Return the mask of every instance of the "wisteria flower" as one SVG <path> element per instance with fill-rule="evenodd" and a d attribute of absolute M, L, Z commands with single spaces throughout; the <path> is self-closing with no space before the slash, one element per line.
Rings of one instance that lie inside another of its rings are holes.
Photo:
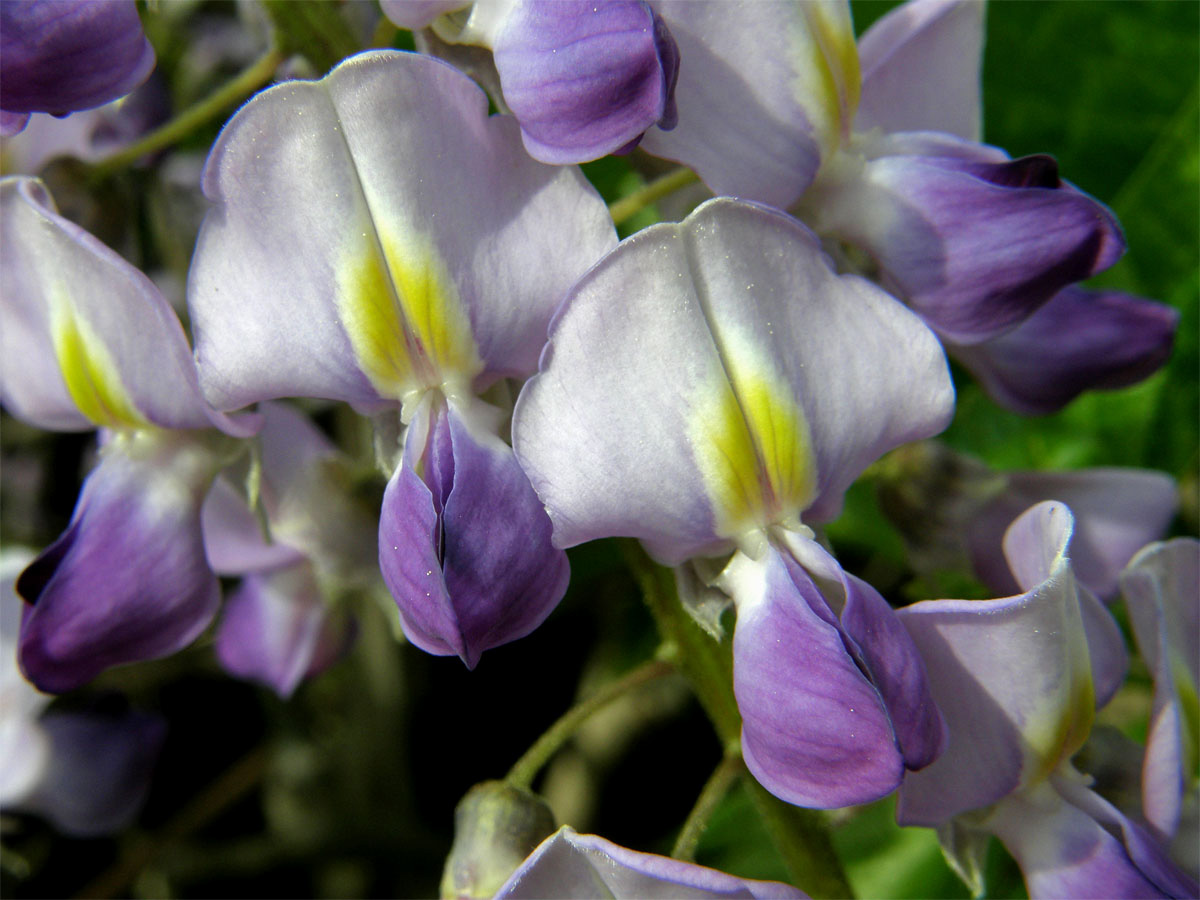
<path fill-rule="evenodd" d="M 9 135 L 23 130 L 31 112 L 48 112 L 60 115 L 98 107 L 131 91 L 149 76 L 155 65 L 155 53 L 144 35 L 134 0 L 5 0 L 0 11 L 0 134 Z"/>
<path fill-rule="evenodd" d="M 580 834 L 566 825 L 539 845 L 495 895 L 496 900 L 512 900 L 542 898 L 581 898 L 601 896 L 631 900 L 642 898 L 749 898 L 803 898 L 808 896 L 790 885 L 739 878 L 710 868 L 657 855 L 629 850 L 596 835 Z"/>
<path fill-rule="evenodd" d="M 215 206 L 204 221 L 190 275 L 189 294 L 201 382 L 208 400 L 224 410 L 279 396 L 313 396 L 345 401 L 377 417 L 381 458 L 389 476 L 379 525 L 379 561 L 410 641 L 434 654 L 459 656 L 472 668 L 484 650 L 525 635 L 545 618 L 564 593 L 568 575 L 566 556 L 550 544 L 550 522 L 501 433 L 507 413 L 483 399 L 504 403 L 503 379 L 533 373 L 553 307 L 573 281 L 616 242 L 613 226 L 602 201 L 577 170 L 542 165 L 527 157 L 512 117 L 488 116 L 484 92 L 443 62 L 413 54 L 378 52 L 354 56 L 321 81 L 281 84 L 255 97 L 227 125 L 210 155 L 202 187 Z M 400 447 L 394 436 L 399 423 L 406 425 Z"/>
<path fill-rule="evenodd" d="M 23 671 L 40 689 L 57 692 L 78 687 L 109 666 L 170 654 L 193 640 L 211 620 L 219 600 L 218 582 L 205 557 L 200 525 L 200 504 L 231 450 L 231 437 L 247 437 L 259 424 L 251 417 L 237 421 L 214 411 L 203 401 L 187 340 L 173 311 L 146 277 L 90 235 L 57 214 L 41 182 L 24 176 L 0 180 L 0 261 L 6 280 L 0 311 L 0 399 L 11 414 L 38 427 L 54 430 L 102 429 L 99 465 L 87 478 L 67 530 L 22 573 L 16 588 L 29 604 L 21 626 L 20 655 Z"/>
<path fill-rule="evenodd" d="M 220 575 L 242 575 L 242 582 L 226 596 L 215 644 L 218 660 L 231 674 L 265 683 L 285 698 L 291 695 L 303 679 L 314 676 L 342 656 L 351 644 L 356 631 L 353 620 L 337 606 L 337 594 L 346 588 L 367 587 L 379 578 L 372 519 L 346 489 L 345 462 L 328 438 L 300 412 L 277 402 L 260 405 L 263 425 L 257 437 L 259 449 L 258 494 L 263 520 L 258 517 L 235 482 L 250 473 L 230 469 L 214 483 L 201 513 L 208 562 Z"/>
<path fill-rule="evenodd" d="M 968 873 L 974 869 L 972 854 L 981 846 L 971 835 L 991 833 L 999 837 L 1021 865 L 1031 897 L 1094 896 L 1149 897 L 1188 897 L 1198 889 L 1171 861 L 1153 836 L 1094 792 L 1070 761 L 1090 733 L 1095 709 L 1107 703 L 1123 680 L 1126 658 L 1116 621 L 1074 577 L 1068 560 L 1073 518 L 1065 505 L 1048 500 L 1031 508 L 1008 529 L 1004 549 L 1022 593 L 991 601 L 935 600 L 907 606 L 898 613 L 924 658 L 936 700 L 946 716 L 949 738 L 945 754 L 923 771 L 908 773 L 901 787 L 897 812 L 900 824 L 941 826 L 943 839 Z"/>
<path fill-rule="evenodd" d="M 836 276 L 810 232 L 780 212 L 731 200 L 714 200 L 677 225 L 656 225 L 627 239 L 574 287 L 553 323 L 539 373 L 522 391 L 513 423 L 516 452 L 550 515 L 559 547 L 616 534 L 639 538 L 657 560 L 674 566 L 698 557 L 733 556 L 717 581 L 738 608 L 733 643 L 735 692 L 743 718 L 742 749 L 749 768 L 764 785 L 787 801 L 809 806 L 841 806 L 882 796 L 895 787 L 905 766 L 922 766 L 936 756 L 942 739 L 940 717 L 926 694 L 920 662 L 885 601 L 869 585 L 843 572 L 809 527 L 837 516 L 845 489 L 870 462 L 893 446 L 943 429 L 954 401 L 944 357 L 933 335 L 901 304 L 861 278 Z"/>
<path fill-rule="evenodd" d="M 526 150 L 537 160 L 557 164 L 581 162 L 632 149 L 651 126 L 669 130 L 677 120 L 673 95 L 680 59 L 672 34 L 650 4 L 636 0 L 559 0 L 551 3 L 534 0 L 471 3 L 460 0 L 415 3 L 404 0 L 381 0 L 384 13 L 399 26 L 416 29 L 432 26 L 437 36 L 449 42 L 483 46 L 492 49 L 504 105 L 517 117 Z"/>
<path fill-rule="evenodd" d="M 1074 520 L 1071 562 L 1076 579 L 1106 603 L 1116 598 L 1120 572 L 1140 548 L 1164 535 L 1178 508 L 1178 488 L 1171 476 L 1151 470 L 1105 466 L 1078 470 L 1036 470 L 994 471 L 977 459 L 960 454 L 934 441 L 897 450 L 880 470 L 880 495 L 885 513 L 902 532 L 912 551 L 911 558 L 920 570 L 970 566 L 981 581 L 997 595 L 1020 592 L 1001 547 L 1008 527 L 1031 505 L 1044 500 L 1058 500 L 1070 507 Z"/>
<path fill-rule="evenodd" d="M 39 692 L 22 677 L 17 662 L 19 623 L 24 605 L 13 589 L 17 575 L 33 557 L 32 551 L 7 549 L 0 556 L 0 760 L 0 809 L 40 814 L 66 834 L 82 837 L 103 835 L 123 828 L 137 815 L 148 791 L 151 774 L 165 735 L 165 723 L 157 716 L 133 711 L 107 712 L 79 710 L 46 711 L 51 698 Z"/>
<path fill-rule="evenodd" d="M 1200 544 L 1193 538 L 1178 538 L 1144 547 L 1121 573 L 1120 583 L 1138 647 L 1154 679 L 1154 699 L 1143 770 L 1142 811 L 1147 821 L 1163 839 L 1168 840 L 1176 834 L 1187 797 L 1196 792 L 1197 768 L 1200 763 L 1200 630 Z"/>
<path fill-rule="evenodd" d="M 1055 412 L 1085 389 L 1121 387 L 1139 381 L 1166 362 L 1179 317 L 1171 307 L 1116 292 L 1092 293 L 1072 286 L 1114 264 L 1126 247 L 1118 223 L 1107 208 L 1060 178 L 1055 161 L 1046 155 L 1011 159 L 1002 150 L 979 143 L 979 72 L 983 20 L 982 3 L 915 0 L 885 15 L 855 44 L 847 5 L 836 3 L 749 3 L 734 9 L 723 3 L 662 3 L 661 14 L 678 40 L 682 61 L 676 92 L 680 125 L 669 133 L 652 130 L 641 145 L 648 151 L 690 165 L 713 191 L 789 208 L 819 234 L 846 270 L 868 274 L 916 310 L 998 401 L 1023 413 Z"/>

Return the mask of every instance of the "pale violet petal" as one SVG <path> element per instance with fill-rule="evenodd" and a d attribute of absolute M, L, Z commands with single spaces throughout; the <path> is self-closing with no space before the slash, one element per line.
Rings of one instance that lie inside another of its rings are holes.
<path fill-rule="evenodd" d="M 787 215 L 756 205 L 722 198 L 705 204 L 679 225 L 656 225 L 629 238 L 575 286 L 553 324 L 539 374 L 527 384 L 519 399 L 513 429 L 517 454 L 555 522 L 555 541 L 565 547 L 608 534 L 644 539 L 652 553 L 671 563 L 727 548 L 745 532 L 800 515 L 817 522 L 836 516 L 845 487 L 874 459 L 900 443 L 936 433 L 947 423 L 954 401 L 944 358 L 933 335 L 897 301 L 860 278 L 836 276 L 810 232 Z"/>
<path fill-rule="evenodd" d="M 1140 551 L 1121 574 L 1121 587 L 1139 650 L 1154 680 L 1154 698 L 1143 771 L 1143 812 L 1148 822 L 1163 836 L 1173 835 L 1178 826 L 1191 773 L 1195 771 L 1198 752 L 1196 719 L 1200 646 L 1200 544 L 1193 538 L 1177 538 L 1170 541 L 1152 544 Z"/>
<path fill-rule="evenodd" d="M 446 385 L 452 390 L 534 370 L 550 314 L 570 283 L 615 243 L 615 234 L 604 204 L 576 169 L 540 165 L 527 156 L 512 118 L 487 115 L 485 94 L 466 77 L 441 61 L 408 53 L 381 50 L 352 57 L 319 82 L 289 82 L 260 93 L 238 112 L 221 134 L 205 168 L 204 191 L 216 206 L 203 223 L 189 280 L 189 301 L 197 337 L 197 358 L 206 395 L 223 409 L 278 396 L 321 396 L 364 404 L 402 399 L 408 391 Z"/>
<path fill-rule="evenodd" d="M 45 429 L 72 430 L 100 426 L 129 429 L 154 425 L 182 430 L 215 426 L 240 437 L 252 432 L 257 422 L 236 422 L 211 410 L 201 396 L 190 349 L 178 317 L 148 278 L 101 242 L 59 214 L 40 179 L 13 177 L 0 180 L 0 261 L 5 277 L 3 300 L 0 304 L 0 396 L 11 413 Z"/>
<path fill-rule="evenodd" d="M 984 4 L 979 0 L 914 0 L 898 6 L 873 24 L 858 40 L 863 83 L 855 128 L 863 132 L 877 127 L 886 132 L 932 131 L 950 133 L 974 142 L 980 139 L 982 117 L 980 78 L 984 32 Z"/>
<path fill-rule="evenodd" d="M 312 567 L 302 561 L 272 571 L 250 573 L 227 598 L 216 636 L 216 654 L 225 670 L 239 677 L 260 682 L 272 688 L 282 698 L 290 697 L 304 678 L 315 675 L 335 661 L 347 650 L 355 633 L 348 619 L 327 607 Z"/>
<path fill-rule="evenodd" d="M 1101 467 L 1070 471 L 1020 471 L 1007 473 L 1008 489 L 995 497 L 977 514 L 966 530 L 972 561 L 980 578 L 996 593 L 1015 593 L 1019 588 L 997 550 L 1008 527 L 1028 506 L 1043 500 L 1059 500 L 1069 506 L 1076 521 L 1071 544 L 1071 563 L 1077 578 L 1104 601 L 1111 601 L 1117 592 L 1119 572 L 1139 549 L 1162 536 L 1173 518 L 1178 505 L 1178 490 L 1173 479 L 1162 472 L 1129 468 Z"/>
<path fill-rule="evenodd" d="M 1005 799 L 988 818 L 987 827 L 994 831 L 1015 858 L 1022 871 L 1030 896 L 1035 898 L 1082 897 L 1161 898 L 1168 895 L 1142 872 L 1130 857 L 1122 842 L 1086 812 L 1062 797 L 1050 783 L 1043 783 L 1030 791 Z"/>
<path fill-rule="evenodd" d="M 946 752 L 928 768 L 907 774 L 899 796 L 898 817 L 903 824 L 936 825 L 967 810 L 990 805 L 1026 785 L 1037 783 L 1081 745 L 1091 727 L 1094 705 L 1089 652 L 1074 581 L 1065 553 L 1071 530 L 1070 512 L 1058 502 L 1035 505 L 1011 527 L 1006 547 L 1018 581 L 1029 589 L 1013 597 L 982 601 L 938 600 L 921 602 L 898 611 L 923 656 L 934 697 L 946 720 L 949 737 Z"/>
<path fill-rule="evenodd" d="M 531 900 L 550 897 L 575 900 L 590 898 L 620 898 L 624 900 L 703 900 L 707 898 L 740 898 L 754 900 L 802 898 L 808 896 L 788 884 L 744 879 L 691 863 L 623 848 L 596 835 L 580 834 L 564 825 L 555 834 L 543 841 L 499 890 L 495 900 Z"/>
<path fill-rule="evenodd" d="M 655 5 L 678 45 L 681 64 L 675 95 L 679 123 L 669 131 L 652 127 L 640 145 L 648 153 L 678 161 L 694 169 L 715 193 L 787 207 L 809 186 L 821 163 L 845 135 L 857 103 L 859 80 L 857 54 L 847 5 L 839 3 L 723 2 L 712 0 L 665 0 Z"/>

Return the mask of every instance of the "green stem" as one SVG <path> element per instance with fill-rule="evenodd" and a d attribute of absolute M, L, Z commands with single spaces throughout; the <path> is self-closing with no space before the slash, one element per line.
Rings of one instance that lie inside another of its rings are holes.
<path fill-rule="evenodd" d="M 687 678 L 725 746 L 727 755 L 740 754 L 741 720 L 732 688 L 732 655 L 729 641 L 716 642 L 690 618 L 678 599 L 673 572 L 654 563 L 636 541 L 622 541 L 622 549 L 662 635 L 670 645 L 676 667 Z M 765 827 L 788 868 L 793 883 L 815 898 L 847 898 L 853 896 L 831 841 L 825 817 L 821 812 L 795 807 L 774 796 L 751 777 L 745 780 Z"/>
<path fill-rule="evenodd" d="M 668 657 L 688 680 L 715 728 L 727 752 L 740 752 L 741 717 L 732 693 L 732 658 L 728 642 L 717 643 L 688 616 L 679 601 L 673 571 L 655 564 L 636 541 L 626 540 L 621 542 L 622 552 L 642 591 L 643 598 L 649 607 L 667 647 Z"/>
<path fill-rule="evenodd" d="M 704 786 L 675 843 L 670 855 L 677 859 L 685 861 L 694 861 L 696 848 L 715 810 L 718 805 L 745 770 L 744 763 L 738 754 L 727 754 L 716 768 Z"/>
<path fill-rule="evenodd" d="M 854 896 L 843 870 L 831 839 L 825 815 L 818 811 L 794 806 L 778 799 L 752 777 L 745 782 L 765 827 L 783 858 L 794 883 L 802 887 L 812 898 L 850 898 Z"/>
<path fill-rule="evenodd" d="M 232 81 L 223 86 L 179 115 L 125 148 L 98 162 L 92 167 L 91 174 L 95 180 L 104 179 L 125 168 L 144 156 L 159 151 L 184 139 L 198 128 L 250 95 L 268 82 L 284 58 L 280 50 L 272 48 Z"/>
<path fill-rule="evenodd" d="M 510 785 L 529 790 L 538 772 L 587 719 L 606 705 L 643 684 L 673 672 L 672 664 L 659 660 L 652 660 L 634 669 L 618 680 L 607 685 L 569 710 L 546 731 L 512 767 L 505 779 Z"/>
<path fill-rule="evenodd" d="M 698 180 L 698 176 L 690 169 L 681 166 L 650 182 L 635 192 L 612 203 L 608 209 L 615 225 L 619 225 L 649 205 L 681 188 Z"/>

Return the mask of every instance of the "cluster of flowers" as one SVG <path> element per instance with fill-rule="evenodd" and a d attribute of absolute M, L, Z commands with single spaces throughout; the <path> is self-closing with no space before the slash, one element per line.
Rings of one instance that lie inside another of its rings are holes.
<path fill-rule="evenodd" d="M 1154 301 L 1076 285 L 1116 262 L 1125 245 L 1112 213 L 1061 178 L 1049 156 L 1015 158 L 979 142 L 980 4 L 916 0 L 887 15 L 855 42 L 847 6 L 836 2 L 382 2 L 383 13 L 452 59 L 462 43 L 492 50 L 494 102 L 464 73 L 431 55 L 380 50 L 351 57 L 319 81 L 286 81 L 255 96 L 223 128 L 202 175 L 209 207 L 191 263 L 186 296 L 194 353 L 174 311 L 148 277 L 62 215 L 37 178 L 1 181 L 0 398 L 10 414 L 45 430 L 99 429 L 100 452 L 66 531 L 15 579 L 24 606 L 16 652 L 24 676 L 43 692 L 73 691 L 110 667 L 176 653 L 209 627 L 221 604 L 217 574 L 245 576 L 225 602 L 215 644 L 224 666 L 287 694 L 346 650 L 355 627 L 325 601 L 338 584 L 372 578 L 376 560 L 410 642 L 475 667 L 484 651 L 531 633 L 562 599 L 570 575 L 564 548 L 611 536 L 637 537 L 656 561 L 676 568 L 683 604 L 719 639 L 722 613 L 734 606 L 733 675 L 746 767 L 774 795 L 796 805 L 834 809 L 898 793 L 901 823 L 936 826 L 965 874 L 977 869 L 981 835 L 997 834 L 1022 866 L 1031 895 L 1196 896 L 1196 882 L 1167 852 L 1195 795 L 1199 545 L 1188 538 L 1155 545 L 1175 513 L 1175 487 L 1164 475 L 1124 471 L 996 476 L 960 536 L 995 601 L 929 600 L 895 611 L 871 585 L 843 570 L 817 530 L 839 514 L 847 487 L 886 452 L 942 432 L 955 412 L 947 354 L 973 374 L 998 403 L 1025 414 L 1056 411 L 1085 390 L 1134 384 L 1167 360 L 1178 314 Z M 17 131 L 31 112 L 85 109 L 134 87 L 154 64 L 132 3 L 3 3 L 4 128 Z M 680 889 L 786 895 L 787 886 L 747 882 L 561 830 L 515 872 L 502 896 L 539 896 L 603 881 L 619 897 Z M 1121 593 L 1156 688 L 1140 810 L 1118 810 L 1071 763 L 1126 674 L 1125 642 L 1108 607 Z M 608 209 L 574 164 L 634 148 L 691 168 L 715 198 L 619 242 Z M 283 397 L 341 401 L 371 419 L 387 484 L 375 530 L 339 490 L 339 451 Z M 78 84 L 45 72 L 69 52 L 80 53 Z M 34 793 L 32 776 L 3 793 L 13 803 Z"/>

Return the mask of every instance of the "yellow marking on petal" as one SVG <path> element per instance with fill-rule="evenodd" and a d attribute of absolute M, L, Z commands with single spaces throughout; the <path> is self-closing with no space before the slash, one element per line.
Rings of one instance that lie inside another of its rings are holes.
<path fill-rule="evenodd" d="M 809 48 L 820 88 L 816 100 L 823 147 L 826 155 L 848 136 L 856 113 L 861 91 L 861 70 L 848 5 L 828 0 L 807 0 L 799 5 L 808 34 L 813 46 Z M 812 92 L 812 85 L 802 85 L 805 94 Z"/>
<path fill-rule="evenodd" d="M 462 301 L 441 257 L 429 242 L 417 239 L 401 241 L 385 234 L 378 239 L 364 233 L 346 262 L 340 267 L 338 309 L 360 367 L 380 395 L 399 400 L 412 391 L 470 380 L 483 369 Z"/>
<path fill-rule="evenodd" d="M 1086 636 L 1078 603 L 1069 600 L 1060 626 L 1062 635 L 1048 634 L 1048 639 L 1060 644 L 1066 665 L 1061 682 L 1048 690 L 1045 703 L 1024 723 L 1019 723 L 1022 737 L 1028 748 L 1026 756 L 1033 764 L 1022 776 L 1022 784 L 1027 785 L 1039 782 L 1072 757 L 1083 745 L 1091 732 L 1095 717 L 1095 688 Z M 1067 579 L 1070 585 L 1048 584 L 1046 589 L 1053 591 L 1065 590 L 1074 596 L 1074 575 L 1061 551 L 1052 564 L 1052 580 Z"/>
<path fill-rule="evenodd" d="M 736 537 L 748 531 L 778 523 L 795 516 L 810 504 L 815 492 L 816 468 L 809 429 L 803 413 L 785 385 L 757 370 L 740 365 L 729 372 L 730 382 L 723 383 L 718 396 L 701 401 L 695 412 L 689 432 L 699 468 L 714 505 L 716 532 L 724 537 Z"/>
<path fill-rule="evenodd" d="M 52 303 L 51 326 L 52 340 L 60 370 L 69 393 L 82 414 L 98 426 L 116 429 L 136 429 L 149 427 L 150 423 L 136 408 L 106 347 L 85 322 L 75 316 L 69 300 L 61 298 Z"/>

